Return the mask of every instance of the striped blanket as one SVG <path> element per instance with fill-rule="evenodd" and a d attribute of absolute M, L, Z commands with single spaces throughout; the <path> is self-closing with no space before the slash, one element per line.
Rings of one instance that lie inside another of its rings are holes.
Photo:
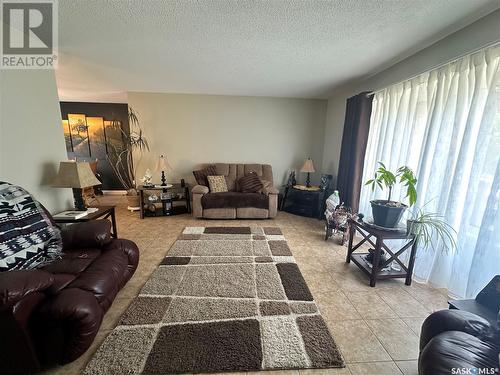
<path fill-rule="evenodd" d="M 59 228 L 54 226 L 42 205 L 38 202 L 25 190 L 20 187 L 0 181 L 0 272 L 5 271 L 36 268 L 61 257 L 62 249 L 62 242 Z"/>

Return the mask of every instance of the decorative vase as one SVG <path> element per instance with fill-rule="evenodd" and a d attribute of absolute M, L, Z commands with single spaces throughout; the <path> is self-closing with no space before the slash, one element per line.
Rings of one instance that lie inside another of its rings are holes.
<path fill-rule="evenodd" d="M 129 207 L 139 207 L 140 205 L 140 199 L 138 195 L 127 195 L 126 198 L 127 198 L 127 202 Z"/>
<path fill-rule="evenodd" d="M 408 206 L 404 204 L 397 202 L 382 200 L 373 200 L 369 203 L 371 203 L 374 224 L 378 226 L 389 228 L 393 228 L 397 226 L 404 212 Z"/>

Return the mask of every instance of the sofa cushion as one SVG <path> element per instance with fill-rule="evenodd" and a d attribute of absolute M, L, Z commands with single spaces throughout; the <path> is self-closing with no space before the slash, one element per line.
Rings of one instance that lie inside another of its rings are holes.
<path fill-rule="evenodd" d="M 0 311 L 8 307 L 16 304 L 26 296 L 32 293 L 48 289 L 54 283 L 54 278 L 50 273 L 40 270 L 34 270 L 30 271 L 26 270 L 16 270 L 6 273 L 0 273 Z"/>
<path fill-rule="evenodd" d="M 261 190 L 264 186 L 262 182 L 258 176 L 255 172 L 251 172 L 246 175 L 242 177 L 238 180 L 238 186 L 241 192 L 246 193 L 253 193 L 260 192 Z"/>
<path fill-rule="evenodd" d="M 249 173 L 255 172 L 259 178 L 269 181 L 273 183 L 273 179 L 272 166 L 265 164 L 252 164 L 218 163 L 209 163 L 207 164 L 202 164 L 196 169 L 201 169 L 206 168 L 209 166 L 215 166 L 216 171 L 215 175 L 224 175 L 226 178 L 226 182 L 228 185 L 228 191 L 239 191 L 232 185 L 237 183 L 237 180 Z"/>
<path fill-rule="evenodd" d="M 236 209 L 234 208 L 214 208 L 212 209 L 207 209 L 203 210 L 203 216 L 204 218 L 213 219 L 236 219 Z"/>
<path fill-rule="evenodd" d="M 245 207 L 243 208 L 237 208 L 236 211 L 236 217 L 240 219 L 264 219 L 269 217 L 269 210 L 267 209 L 258 208 L 250 207 Z"/>
<path fill-rule="evenodd" d="M 43 269 L 53 274 L 61 274 L 59 273 L 77 275 L 85 271 L 101 254 L 101 250 L 97 249 L 80 249 L 68 253 L 64 253 L 63 258 L 55 261 L 43 267 Z"/>
<path fill-rule="evenodd" d="M 128 264 L 128 259 L 125 253 L 118 248 L 114 248 L 102 252 L 100 256 L 94 260 L 85 270 L 85 272 L 80 273 L 76 279 L 68 285 L 69 288 L 76 288 L 88 291 L 94 295 L 101 306 L 105 311 L 109 307 L 120 288 L 123 283 L 124 273 Z"/>
<path fill-rule="evenodd" d="M 210 192 L 227 192 L 228 190 L 227 184 L 224 176 L 207 176 L 207 179 L 209 184 Z"/>
<path fill-rule="evenodd" d="M 202 169 L 193 171 L 193 174 L 195 178 L 198 185 L 208 186 L 208 183 L 207 176 L 212 175 L 217 175 L 217 173 L 216 169 L 214 165 L 210 165 Z"/>
<path fill-rule="evenodd" d="M 221 208 L 237 208 L 250 207 L 268 209 L 269 198 L 264 194 L 256 193 L 223 192 L 225 193 L 209 193 L 204 195 L 201 200 L 202 205 L 204 209 Z"/>

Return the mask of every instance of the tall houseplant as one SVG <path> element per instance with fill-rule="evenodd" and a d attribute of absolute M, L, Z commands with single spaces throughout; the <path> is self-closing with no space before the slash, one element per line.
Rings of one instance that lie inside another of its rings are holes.
<path fill-rule="evenodd" d="M 416 184 L 417 180 L 412 170 L 406 166 L 399 167 L 395 173 L 388 170 L 382 162 L 379 162 L 379 167 L 375 173 L 374 178 L 366 181 L 365 185 L 371 186 L 373 191 L 377 187 L 388 190 L 388 195 L 386 200 L 371 200 L 371 204 L 374 223 L 379 226 L 392 228 L 397 226 L 401 218 L 403 213 L 408 206 L 401 202 L 391 200 L 393 188 L 398 183 L 402 184 L 406 189 L 406 194 L 405 198 L 407 198 L 411 207 L 417 200 Z"/>
<path fill-rule="evenodd" d="M 129 125 L 129 131 L 124 131 L 119 121 L 112 121 L 112 125 L 116 131 L 120 132 L 123 141 L 121 144 L 107 141 L 107 147 L 108 149 L 107 158 L 112 168 L 121 184 L 127 191 L 127 198 L 129 202 L 129 207 L 139 207 L 139 200 L 137 190 L 137 182 L 136 178 L 137 168 L 144 152 L 149 151 L 149 145 L 147 140 L 140 125 L 138 117 L 133 108 L 129 107 L 128 115 Z M 134 154 L 139 155 L 139 159 L 134 163 Z"/>

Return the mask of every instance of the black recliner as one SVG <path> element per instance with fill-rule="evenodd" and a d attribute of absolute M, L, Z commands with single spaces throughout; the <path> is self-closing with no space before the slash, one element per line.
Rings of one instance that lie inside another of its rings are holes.
<path fill-rule="evenodd" d="M 442 310 L 433 313 L 423 322 L 420 339 L 419 375 L 482 374 L 500 374 L 500 316 L 499 309 L 500 283 L 500 276 L 496 276 L 478 295 L 475 300 L 451 301 L 449 310 Z"/>

